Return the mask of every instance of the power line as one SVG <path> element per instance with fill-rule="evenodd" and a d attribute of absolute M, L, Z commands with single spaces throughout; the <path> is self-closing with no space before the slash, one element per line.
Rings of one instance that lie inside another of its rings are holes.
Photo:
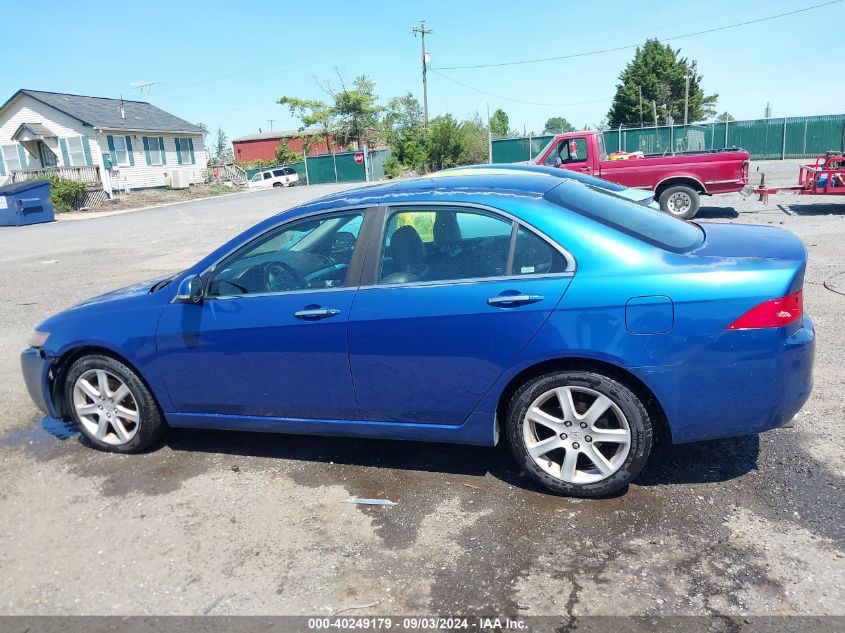
<path fill-rule="evenodd" d="M 483 64 L 443 67 L 439 70 L 450 70 L 473 69 L 509 66 L 554 61 L 576 58 L 636 48 L 641 44 L 633 44 L 598 50 L 551 57 Z M 690 37 L 717 32 L 772 20 L 840 3 L 844 0 L 831 0 L 831 1 L 774 15 L 713 28 L 660 39 L 662 43 Z"/>
<path fill-rule="evenodd" d="M 500 99 L 528 105 L 555 107 L 563 107 L 585 105 L 601 102 L 606 102 L 610 100 L 610 97 L 575 103 L 549 103 L 535 102 L 517 99 L 489 92 L 467 84 L 451 77 L 433 68 L 429 68 L 430 71 L 445 79 L 475 92 Z"/>

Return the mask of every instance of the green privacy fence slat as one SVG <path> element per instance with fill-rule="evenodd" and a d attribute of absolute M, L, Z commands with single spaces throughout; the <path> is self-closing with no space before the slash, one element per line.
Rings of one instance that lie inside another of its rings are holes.
<path fill-rule="evenodd" d="M 607 153 L 642 151 L 647 154 L 718 149 L 735 146 L 747 150 L 754 159 L 811 158 L 827 151 L 845 151 L 845 114 L 737 121 L 726 123 L 710 123 L 639 129 L 606 130 L 603 135 Z M 493 140 L 493 162 L 520 162 L 536 156 L 552 136 Z"/>
<path fill-rule="evenodd" d="M 537 156 L 539 153 L 553 137 L 553 135 L 544 135 L 542 136 L 537 136 L 518 138 L 493 140 L 493 163 L 511 163 L 527 161 Z"/>
<path fill-rule="evenodd" d="M 364 165 L 355 163 L 354 157 L 356 152 L 346 152 L 335 154 L 327 154 L 307 158 L 307 176 L 310 184 L 320 184 L 340 182 L 366 182 L 366 175 Z M 370 181 L 376 181 L 384 178 L 384 163 L 391 153 L 389 149 L 369 151 L 367 157 L 370 169 Z M 306 167 L 303 161 L 286 165 L 296 170 L 302 184 L 306 183 Z M 256 173 L 282 166 L 277 165 L 246 170 L 247 179 L 251 179 Z"/>

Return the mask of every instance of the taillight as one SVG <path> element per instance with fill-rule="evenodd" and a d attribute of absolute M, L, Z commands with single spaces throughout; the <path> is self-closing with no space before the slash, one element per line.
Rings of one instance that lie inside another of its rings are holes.
<path fill-rule="evenodd" d="M 781 298 L 772 299 L 759 304 L 747 312 L 731 324 L 727 329 L 749 329 L 782 327 L 793 323 L 802 318 L 803 314 L 803 289 Z"/>

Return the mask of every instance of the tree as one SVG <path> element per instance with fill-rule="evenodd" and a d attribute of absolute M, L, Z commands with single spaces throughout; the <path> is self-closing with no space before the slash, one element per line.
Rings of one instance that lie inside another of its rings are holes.
<path fill-rule="evenodd" d="M 431 120 L 428 127 L 428 147 L 427 166 L 431 169 L 437 170 L 458 165 L 461 153 L 460 130 L 460 124 L 452 114 L 444 114 Z"/>
<path fill-rule="evenodd" d="M 557 116 L 556 117 L 552 117 L 547 120 L 544 127 L 544 134 L 558 134 L 575 131 L 575 127 L 563 117 Z"/>
<path fill-rule="evenodd" d="M 199 122 L 195 125 L 200 128 L 202 136 L 203 144 L 204 147 L 208 147 L 207 142 L 207 138 L 210 134 L 210 130 L 206 124 L 202 122 Z"/>
<path fill-rule="evenodd" d="M 489 119 L 490 132 L 493 137 L 500 138 L 504 138 L 510 136 L 509 117 L 502 109 L 497 109 Z"/>
<path fill-rule="evenodd" d="M 329 103 L 318 100 L 303 99 L 296 97 L 284 96 L 277 100 L 278 104 L 288 106 L 292 114 L 301 120 L 305 126 L 317 125 L 322 129 L 324 137 L 330 135 L 340 140 L 344 145 L 354 141 L 359 150 L 364 143 L 372 144 L 378 139 L 381 131 L 379 118 L 383 109 L 377 102 L 377 97 L 374 93 L 374 83 L 365 75 L 358 76 L 352 83 L 352 87 L 348 88 L 342 76 L 337 72 L 341 86 L 338 90 L 327 83 L 317 85 L 331 98 Z"/>
<path fill-rule="evenodd" d="M 277 164 L 288 164 L 297 162 L 302 160 L 302 156 L 291 150 L 289 148 L 287 144 L 286 139 L 282 139 L 281 143 L 277 149 L 275 155 Z"/>
<path fill-rule="evenodd" d="M 214 148 L 216 160 L 223 160 L 232 156 L 232 151 L 229 145 L 227 136 L 222 128 L 218 128 Z"/>
<path fill-rule="evenodd" d="M 422 108 L 418 100 L 409 92 L 403 96 L 392 98 L 385 109 L 382 124 L 384 140 L 391 146 L 390 164 L 385 168 L 393 175 L 398 175 L 404 167 L 419 171 L 423 170 L 426 164 L 428 134 L 423 122 L 423 115 Z"/>
<path fill-rule="evenodd" d="M 686 76 L 690 76 L 689 87 L 688 122 L 700 121 L 715 114 L 714 106 L 718 98 L 717 94 L 706 95 L 701 86 L 702 76 L 696 71 L 695 62 L 691 63 L 685 58 L 679 57 L 680 49 L 675 50 L 655 39 L 649 39 L 642 48 L 637 48 L 633 59 L 620 74 L 616 93 L 607 116 L 610 127 L 627 126 L 632 127 L 641 125 L 640 100 L 640 89 L 642 93 L 642 123 L 653 124 L 652 101 L 656 102 L 658 122 L 671 116 L 677 121 L 683 121 L 684 111 Z"/>
<path fill-rule="evenodd" d="M 477 114 L 469 119 L 462 121 L 460 125 L 460 137 L 461 151 L 457 162 L 462 165 L 471 164 L 486 163 L 488 158 L 488 145 L 487 130 L 480 116 Z M 512 130 L 510 135 L 515 136 Z"/>
<path fill-rule="evenodd" d="M 715 117 L 716 121 L 723 122 L 727 121 L 731 122 L 736 120 L 731 114 L 726 111 L 722 112 L 722 113 Z"/>
<path fill-rule="evenodd" d="M 283 96 L 275 102 L 280 105 L 288 106 L 291 114 L 302 121 L 304 127 L 316 127 L 321 130 L 320 134 L 314 135 L 313 142 L 317 144 L 324 142 L 328 144 L 332 131 L 335 116 L 331 107 L 322 101 L 297 98 L 298 97 Z"/>

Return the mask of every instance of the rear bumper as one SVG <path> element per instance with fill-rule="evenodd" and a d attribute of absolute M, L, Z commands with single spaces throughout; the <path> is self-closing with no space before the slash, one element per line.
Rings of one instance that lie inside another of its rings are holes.
<path fill-rule="evenodd" d="M 28 348 L 21 353 L 21 363 L 24 380 L 31 398 L 37 407 L 44 413 L 53 417 L 58 417 L 51 395 L 50 380 L 50 372 L 52 368 L 52 360 L 44 356 L 43 351 L 33 348 Z"/>
<path fill-rule="evenodd" d="M 815 349 L 815 335 L 812 322 L 805 315 L 802 327 L 789 334 L 778 329 L 765 330 L 726 331 L 715 340 L 710 348 L 679 366 L 644 372 L 642 376 L 647 384 L 652 385 L 667 414 L 673 442 L 680 443 L 731 437 L 759 433 L 785 424 L 795 416 L 810 396 L 813 384 L 813 365 Z"/>

